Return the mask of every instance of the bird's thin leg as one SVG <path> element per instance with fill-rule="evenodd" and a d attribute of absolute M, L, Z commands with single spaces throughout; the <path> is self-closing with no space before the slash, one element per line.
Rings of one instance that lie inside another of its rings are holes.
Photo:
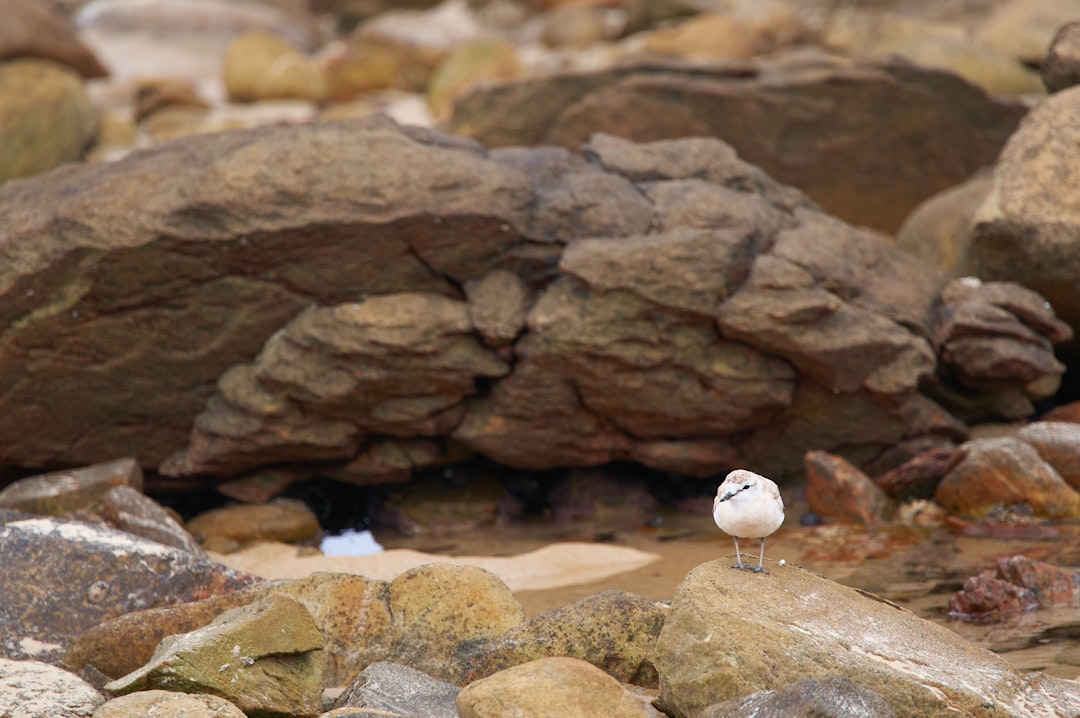
<path fill-rule="evenodd" d="M 744 564 L 741 560 L 741 555 L 739 547 L 739 541 L 738 537 L 733 537 L 735 545 L 737 558 L 737 562 L 731 567 L 734 568 L 740 569 L 751 568 Z"/>
<path fill-rule="evenodd" d="M 755 572 L 764 573 L 769 573 L 763 566 L 763 557 L 764 551 L 765 539 L 763 536 L 760 541 L 759 563 L 758 567 L 752 568 Z"/>

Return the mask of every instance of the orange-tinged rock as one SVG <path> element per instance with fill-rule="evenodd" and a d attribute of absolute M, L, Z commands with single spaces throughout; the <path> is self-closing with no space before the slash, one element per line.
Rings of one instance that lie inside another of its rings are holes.
<path fill-rule="evenodd" d="M 969 441 L 960 447 L 961 454 L 957 462 L 940 483 L 935 493 L 935 499 L 952 513 L 971 518 L 983 518 L 996 506 L 1009 506 L 1028 503 L 1036 515 L 1044 518 L 1061 519 L 1080 517 L 1080 495 L 1066 483 L 1054 468 L 1040 457 L 1035 448 L 1017 438 L 1000 437 Z"/>
<path fill-rule="evenodd" d="M 823 451 L 809 451 L 804 458 L 807 480 L 807 497 L 812 511 L 830 522 L 871 524 L 885 520 L 895 512 L 895 504 L 867 475 L 843 458 Z"/>

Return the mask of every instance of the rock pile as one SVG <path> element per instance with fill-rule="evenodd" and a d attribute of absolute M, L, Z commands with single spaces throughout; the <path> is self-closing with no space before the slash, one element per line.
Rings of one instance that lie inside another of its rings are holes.
<path fill-rule="evenodd" d="M 800 193 L 773 181 L 716 139 L 686 139 L 640 145 L 599 134 L 577 156 L 555 148 L 483 149 L 469 142 L 384 121 L 366 120 L 196 136 L 106 165 L 79 167 L 0 188 L 0 207 L 11 219 L 0 236 L 0 289 L 5 336 L 0 355 L 0 447 L 9 464 L 78 464 L 129 454 L 169 475 L 235 475 L 264 465 L 318 461 L 331 476 L 368 484 L 451 460 L 460 445 L 513 467 L 544 468 L 633 460 L 661 470 L 706 476 L 733 465 L 753 465 L 775 475 L 797 470 L 807 447 L 840 452 L 863 464 L 898 442 L 936 433 L 963 439 L 964 428 L 950 413 L 981 397 L 1007 417 L 1030 412 L 1029 389 L 1062 373 L 1050 346 L 1070 334 L 1038 297 L 1009 284 L 945 292 L 943 275 L 891 247 L 883 238 L 825 215 Z"/>
<path fill-rule="evenodd" d="M 82 626 L 59 639 L 63 650 L 21 660 L 0 659 L 0 682 L 20 689 L 0 692 L 0 710 L 14 714 L 128 717 L 159 711 L 189 715 L 246 715 L 309 718 L 391 712 L 402 717 L 499 716 L 513 710 L 551 717 L 611 715 L 650 718 L 736 715 L 750 705 L 812 704 L 835 715 L 906 715 L 954 711 L 961 715 L 1073 715 L 1080 709 L 1080 692 L 1074 683 L 1036 673 L 1020 674 L 999 657 L 880 598 L 839 585 L 795 566 L 771 565 L 769 575 L 730 570 L 727 560 L 700 565 L 681 583 L 669 608 L 623 591 L 607 591 L 528 620 L 508 588 L 486 570 L 462 566 L 425 564 L 389 582 L 326 572 L 297 580 L 261 582 L 217 597 L 154 608 L 124 606 L 117 591 L 104 591 L 97 605 L 108 606 L 114 618 L 103 620 L 88 603 L 52 596 Z M 54 546 L 60 565 L 119 550 L 118 538 L 110 546 L 87 547 L 72 560 Z M 24 583 L 9 570 L 21 555 L 3 551 L 5 589 Z M 28 521 L 56 521 L 11 517 L 0 528 L 2 538 L 24 529 Z M 6 609 L 25 612 L 28 603 L 6 589 Z M 1013 576 L 1031 573 L 1019 558 L 1000 568 Z M 37 645 L 25 635 L 19 645 L 26 650 Z M 204 565 L 202 576 L 216 576 L 217 570 Z M 47 619 L 56 628 L 58 610 Z"/>

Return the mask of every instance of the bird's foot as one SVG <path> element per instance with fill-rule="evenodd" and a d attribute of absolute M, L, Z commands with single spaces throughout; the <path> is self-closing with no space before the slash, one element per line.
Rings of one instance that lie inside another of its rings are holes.
<path fill-rule="evenodd" d="M 731 568 L 738 569 L 749 570 L 753 570 L 753 567 L 742 562 L 738 561 L 737 563 L 732 565 Z"/>
<path fill-rule="evenodd" d="M 770 574 L 764 567 L 759 565 L 760 566 L 744 566 L 747 568 L 757 573 Z"/>

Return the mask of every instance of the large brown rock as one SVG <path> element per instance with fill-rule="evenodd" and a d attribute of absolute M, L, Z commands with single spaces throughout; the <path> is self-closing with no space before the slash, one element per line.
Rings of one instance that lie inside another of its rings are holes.
<path fill-rule="evenodd" d="M 518 245 L 531 187 L 521 172 L 487 161 L 476 146 L 380 123 L 353 122 L 226 133 L 170 143 L 116 163 L 68 169 L 37 181 L 12 183 L 0 189 L 0 212 L 8 219 L 0 233 L 0 325 L 7 327 L 0 353 L 0 454 L 8 464 L 90 463 L 130 454 L 153 466 L 184 445 L 193 420 L 221 374 L 235 364 L 251 360 L 268 337 L 311 302 L 338 303 L 365 294 L 418 290 L 456 296 L 453 284 L 485 275 L 503 253 Z"/>
<path fill-rule="evenodd" d="M 1080 709 L 1080 690 L 1072 682 L 1037 674 L 1026 677 L 1001 658 L 940 625 L 924 620 L 892 603 L 833 582 L 797 567 L 777 567 L 768 575 L 731 570 L 726 562 L 715 561 L 695 568 L 678 587 L 656 649 L 661 685 L 660 701 L 668 714 L 677 718 L 692 718 L 711 705 L 764 690 L 779 689 L 802 679 L 842 676 L 878 694 L 896 715 L 936 715 L 955 711 L 958 715 L 1001 716 L 1075 715 Z"/>
<path fill-rule="evenodd" d="M 1080 164 L 1077 160 L 1080 143 L 1080 129 L 1073 120 L 1080 109 L 1080 88 L 1073 87 L 1053 94 L 1035 106 L 1005 146 L 995 168 L 993 189 L 976 214 L 971 232 L 970 257 L 974 272 L 985 280 L 1009 280 L 1029 288 L 1047 298 L 1060 319 L 1075 329 L 1080 327 L 1080 256 L 1080 206 L 1073 188 L 1080 182 Z M 1080 351 L 1074 341 L 1067 349 L 1072 355 Z"/>
<path fill-rule="evenodd" d="M 1077 518 L 1080 514 L 1080 494 L 1068 485 L 1051 465 L 1042 459 L 1036 449 L 1018 438 L 1002 437 L 972 440 L 961 446 L 951 469 L 937 486 L 934 498 L 947 509 L 962 516 L 979 518 L 986 515 L 995 506 L 1007 507 L 1027 503 L 1038 516 L 1057 519 Z"/>
<path fill-rule="evenodd" d="M 1023 106 L 993 99 L 953 75 L 902 64 L 857 64 L 819 55 L 799 54 L 742 65 L 702 66 L 663 62 L 641 63 L 609 70 L 528 79 L 478 89 L 458 100 L 449 126 L 454 132 L 474 137 L 491 146 L 552 143 L 575 149 L 597 130 L 640 141 L 691 136 L 713 136 L 728 142 L 745 158 L 781 181 L 799 187 L 830 212 L 850 222 L 894 231 L 912 208 L 922 200 L 961 181 L 994 158 L 1024 112 Z M 910 147 L 919 147 L 920 161 L 911 162 Z"/>
<path fill-rule="evenodd" d="M 258 577 L 235 571 L 187 552 L 112 529 L 84 523 L 46 518 L 33 518 L 0 523 L 0 592 L 5 598 L 0 604 L 0 652 L 7 657 L 58 661 L 66 645 L 81 632 L 119 615 L 144 608 L 175 604 L 227 593 L 259 581 Z"/>
<path fill-rule="evenodd" d="M 185 634 L 166 637 L 158 646 L 148 664 L 128 675 L 106 684 L 106 690 L 113 694 L 124 695 L 148 689 L 186 688 L 187 692 L 212 694 L 224 698 L 249 715 L 312 718 L 321 712 L 322 668 L 322 639 L 313 619 L 302 604 L 289 598 L 272 595 L 254 603 L 225 612 L 204 628 Z"/>
<path fill-rule="evenodd" d="M 420 670 L 440 680 L 457 683 L 461 678 L 469 649 L 475 649 L 524 621 L 524 611 L 505 584 L 492 573 L 475 567 L 433 563 L 420 566 L 404 573 L 389 584 L 390 607 L 394 626 L 394 637 L 391 660 Z"/>
<path fill-rule="evenodd" d="M 558 147 L 486 150 L 474 142 L 398 125 L 384 119 L 235 132 L 176 141 L 108 165 L 72 169 L 0 188 L 0 211 L 12 218 L 0 235 L 0 359 L 0 458 L 13 465 L 80 463 L 130 452 L 143 464 L 175 476 L 235 475 L 269 465 L 318 463 L 323 475 L 363 483 L 400 480 L 415 469 L 459 462 L 474 452 L 517 467 L 544 468 L 636 461 L 659 470 L 706 476 L 745 464 L 774 475 L 800 470 L 806 449 L 823 449 L 863 465 L 897 443 L 933 434 L 963 440 L 965 430 L 950 413 L 954 401 L 969 401 L 1008 385 L 1009 417 L 1033 411 L 1026 391 L 1059 372 L 1050 346 L 1065 330 L 1035 295 L 994 299 L 1016 321 L 1005 349 L 1023 349 L 1029 361 L 980 366 L 988 354 L 956 352 L 948 368 L 992 375 L 994 382 L 930 395 L 926 389 L 941 372 L 933 343 L 935 311 L 945 276 L 894 248 L 883 236 L 824 215 L 799 191 L 777 183 L 715 138 L 638 143 L 598 134 L 576 155 Z"/>

